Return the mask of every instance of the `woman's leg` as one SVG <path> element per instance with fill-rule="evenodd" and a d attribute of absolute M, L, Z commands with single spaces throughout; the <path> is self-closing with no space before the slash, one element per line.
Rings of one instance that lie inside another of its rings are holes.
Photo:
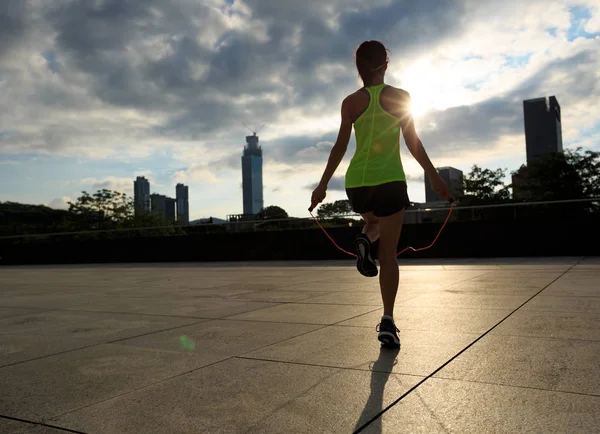
<path fill-rule="evenodd" d="M 399 283 L 399 272 L 397 260 L 397 250 L 403 222 L 404 210 L 387 217 L 379 217 L 379 224 L 380 236 L 379 245 L 380 283 L 382 299 L 384 307 L 384 314 L 393 318 L 394 305 Z"/>
<path fill-rule="evenodd" d="M 362 231 L 363 234 L 367 235 L 371 243 L 374 243 L 380 237 L 379 220 L 372 212 L 368 212 L 370 213 L 360 214 L 365 221 L 365 225 Z"/>
<path fill-rule="evenodd" d="M 372 243 L 379 238 L 379 230 L 378 219 L 370 212 L 361 214 L 366 223 L 363 228 L 362 233 L 358 235 L 354 242 L 356 252 L 357 260 L 356 266 L 359 273 L 366 277 L 376 277 L 378 273 L 377 264 L 373 258 L 371 253 L 372 247 Z"/>

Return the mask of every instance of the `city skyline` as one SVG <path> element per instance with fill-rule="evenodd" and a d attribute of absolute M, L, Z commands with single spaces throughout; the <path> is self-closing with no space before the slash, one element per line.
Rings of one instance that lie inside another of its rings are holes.
<path fill-rule="evenodd" d="M 174 9 L 169 1 L 119 8 L 112 2 L 32 2 L 29 8 L 14 7 L 9 15 L 12 29 L 22 29 L 15 39 L 9 33 L 0 55 L 0 102 L 9 109 L 0 114 L 0 200 L 65 207 L 82 192 L 106 188 L 134 195 L 132 179 L 145 175 L 155 191 L 166 192 L 179 183 L 190 186 L 189 219 L 243 213 L 243 181 L 240 166 L 240 143 L 246 135 L 243 123 L 268 124 L 259 141 L 266 151 L 262 176 L 264 206 L 278 205 L 294 216 L 306 217 L 311 188 L 320 179 L 339 126 L 341 100 L 361 86 L 353 62 L 353 50 L 365 39 L 381 39 L 391 51 L 385 82 L 410 91 L 417 130 L 435 167 L 453 167 L 467 174 L 474 161 L 482 167 L 517 170 L 526 159 L 522 101 L 552 94 L 560 101 L 563 149 L 579 147 L 600 151 L 600 58 L 596 55 L 600 31 L 600 11 L 595 0 L 505 2 L 481 1 L 475 9 L 467 0 L 410 2 L 333 3 L 329 0 L 305 6 L 283 0 L 273 9 L 265 2 L 211 0 L 199 3 L 182 2 Z M 401 145 L 410 199 L 418 203 L 425 200 L 423 170 Z M 326 201 L 345 199 L 343 176 L 354 149 L 353 137 L 347 154 L 331 182 Z M 4 35 L 9 27 L 0 26 L 0 36 Z"/>
<path fill-rule="evenodd" d="M 133 181 L 134 191 L 134 209 L 135 215 L 139 215 L 151 212 L 159 215 L 170 221 L 185 225 L 189 223 L 189 199 L 188 186 L 178 183 L 175 187 L 175 198 L 159 193 L 151 193 L 151 182 L 143 176 L 139 176 Z"/>

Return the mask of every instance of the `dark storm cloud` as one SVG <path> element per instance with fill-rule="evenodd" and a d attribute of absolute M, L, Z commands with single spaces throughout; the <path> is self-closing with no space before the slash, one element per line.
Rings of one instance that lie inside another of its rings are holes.
<path fill-rule="evenodd" d="M 600 83 L 595 73 L 600 61 L 600 52 L 596 50 L 586 50 L 569 57 L 553 61 L 544 66 L 539 72 L 531 77 L 511 93 L 516 96 L 523 96 L 523 99 L 535 98 L 539 96 L 549 96 L 541 93 L 549 91 L 553 94 L 561 94 L 568 95 L 568 99 L 575 100 L 581 98 L 586 98 L 600 89 Z M 550 89 L 548 81 L 551 74 L 559 74 L 562 73 L 561 82 L 561 87 Z"/>
<path fill-rule="evenodd" d="M 3 0 L 0 9 L 0 60 L 5 56 L 9 55 L 11 50 L 23 37 L 26 33 L 29 25 L 27 15 L 27 3 L 22 0 Z"/>
<path fill-rule="evenodd" d="M 438 44 L 443 39 L 460 35 L 467 26 L 469 11 L 462 0 L 391 1 L 325 0 L 245 0 L 251 14 L 238 16 L 236 22 L 250 27 L 236 29 L 213 5 L 195 0 L 78 0 L 43 2 L 46 22 L 57 36 L 43 50 L 51 49 L 59 67 L 54 72 L 68 82 L 73 77 L 85 92 L 70 95 L 65 88 L 38 89 L 30 102 L 85 112 L 83 94 L 111 105 L 167 115 L 163 124 L 145 131 L 149 137 L 161 136 L 167 144 L 170 139 L 201 140 L 225 134 L 239 134 L 242 122 L 276 124 L 293 109 L 302 110 L 307 118 L 338 112 L 344 96 L 356 89 L 358 82 L 352 58 L 353 51 L 363 39 L 381 39 L 392 51 L 392 60 L 401 61 Z M 598 91 L 596 76 L 589 71 L 599 62 L 598 53 L 589 51 L 551 64 L 510 93 L 467 107 L 458 107 L 430 113 L 418 122 L 419 132 L 428 150 L 441 154 L 487 146 L 503 136 L 522 133 L 522 99 L 568 91 L 569 98 L 586 97 Z M 265 156 L 285 163 L 310 163 L 327 160 L 328 149 L 316 146 L 320 142 L 334 142 L 337 130 L 321 135 L 291 136 L 284 131 L 278 131 L 279 139 L 262 142 Z M 27 1 L 4 0 L 0 9 L 0 61 L 29 31 Z M 11 137 L 15 146 L 27 139 L 30 147 L 58 149 L 74 135 L 65 128 L 45 127 L 31 137 L 22 134 Z M 550 76 L 557 71 L 567 72 L 569 90 L 549 89 Z M 239 168 L 243 137 L 242 131 L 240 147 L 218 162 L 226 167 Z M 158 41 L 160 50 L 146 46 Z M 240 14 L 229 10 L 226 15 Z"/>
<path fill-rule="evenodd" d="M 63 49 L 71 51 L 87 59 L 93 59 L 99 52 L 121 50 L 144 26 L 140 24 L 150 19 L 150 8 L 155 1 L 150 0 L 142 2 L 134 0 L 107 0 L 99 2 L 94 0 L 68 1 L 48 11 L 47 16 L 48 20 L 58 33 L 57 42 Z"/>
<path fill-rule="evenodd" d="M 340 191 L 345 192 L 345 178 L 344 174 L 339 176 L 332 177 L 326 188 L 330 191 Z M 304 187 L 307 190 L 312 190 L 316 189 L 319 183 L 317 182 L 315 183 L 309 184 Z"/>
<path fill-rule="evenodd" d="M 435 123 L 436 128 L 432 130 L 424 130 L 420 135 L 426 148 L 433 151 L 434 155 L 446 155 L 451 153 L 486 147 L 494 143 L 503 136 L 524 134 L 523 100 L 553 95 L 557 95 L 560 104 L 564 107 L 580 98 L 586 98 L 600 88 L 594 72 L 600 56 L 596 51 L 588 50 L 569 57 L 551 62 L 537 73 L 501 97 L 494 98 L 468 106 L 455 107 L 442 111 L 431 112 L 422 119 L 421 124 Z M 553 75 L 563 73 L 568 73 L 568 78 L 561 80 L 564 87 L 556 88 L 553 83 Z M 576 70 L 572 65 L 580 65 Z M 561 94 L 567 96 L 563 100 Z"/>
<path fill-rule="evenodd" d="M 458 29 L 461 24 L 460 15 L 462 8 L 458 1 L 427 0 L 423 2 L 375 2 L 373 9 L 368 10 L 358 2 L 354 3 L 354 12 L 344 12 L 345 3 L 340 1 L 299 3 L 290 1 L 247 1 L 253 16 L 266 25 L 267 42 L 253 40 L 245 32 L 230 30 L 223 34 L 214 48 L 201 47 L 196 39 L 199 26 L 218 26 L 214 9 L 194 2 L 108 0 L 103 2 L 85 1 L 63 3 L 46 15 L 58 34 L 57 43 L 64 53 L 82 70 L 90 73 L 96 95 L 104 101 L 118 106 L 168 110 L 175 102 L 180 108 L 176 116 L 162 128 L 179 137 L 195 137 L 200 130 L 206 133 L 230 126 L 231 119 L 250 109 L 274 120 L 284 108 L 316 105 L 326 112 L 338 106 L 343 94 L 357 82 L 352 63 L 352 51 L 362 39 L 378 37 L 391 39 L 390 47 L 399 48 L 399 55 L 435 42 L 435 38 Z M 162 36 L 173 52 L 160 60 L 145 59 L 136 63 L 127 49 L 133 42 Z M 348 67 L 348 73 L 336 78 L 336 86 L 315 80 L 315 72 L 320 66 L 337 62 Z M 251 107 L 238 107 L 236 97 L 245 93 L 255 95 L 276 91 L 283 97 L 278 104 L 253 102 Z M 209 72 L 202 78 L 193 78 L 192 65 L 204 65 Z M 327 8 L 331 4 L 339 26 L 333 29 L 326 21 L 332 17 Z M 230 103 L 214 102 L 214 95 L 227 95 Z M 271 84 L 274 77 L 288 85 L 282 86 Z M 295 34 L 300 38 L 297 46 L 291 43 Z"/>
<path fill-rule="evenodd" d="M 302 41 L 299 54 L 294 64 L 295 69 L 303 72 L 312 70 L 315 66 L 328 61 L 335 60 L 351 66 L 353 52 L 364 39 L 380 39 L 399 58 L 412 54 L 416 51 L 426 49 L 450 34 L 457 34 L 462 27 L 464 18 L 464 3 L 457 0 L 425 0 L 420 2 L 404 1 L 393 1 L 381 6 L 365 10 L 361 9 L 348 12 L 340 12 L 339 28 L 333 29 L 328 28 L 323 21 L 316 18 L 304 24 Z"/>

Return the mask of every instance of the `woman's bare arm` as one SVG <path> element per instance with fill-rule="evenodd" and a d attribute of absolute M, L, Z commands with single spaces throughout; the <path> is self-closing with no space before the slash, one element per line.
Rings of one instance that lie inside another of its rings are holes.
<path fill-rule="evenodd" d="M 333 175 L 341 162 L 347 150 L 352 131 L 352 125 L 353 123 L 351 114 L 350 105 L 347 97 L 342 103 L 341 114 L 341 122 L 336 142 L 331 150 L 327 165 L 321 178 L 320 185 L 326 188 Z"/>

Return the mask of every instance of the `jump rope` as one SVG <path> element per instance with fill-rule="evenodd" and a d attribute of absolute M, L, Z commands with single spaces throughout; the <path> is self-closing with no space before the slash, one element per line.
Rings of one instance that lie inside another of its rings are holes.
<path fill-rule="evenodd" d="M 443 224 L 439 230 L 437 234 L 432 243 L 425 247 L 420 248 L 416 248 L 409 246 L 397 253 L 396 257 L 397 257 L 409 250 L 416 252 L 426 250 L 430 248 L 434 245 L 444 229 L 452 214 L 455 204 L 453 199 L 449 199 L 450 204 L 450 208 L 447 216 Z M 357 255 L 344 249 L 339 246 L 320 223 L 317 218 L 313 215 L 312 211 L 314 210 L 315 206 L 311 206 L 308 210 L 311 216 L 327 237 L 331 241 L 335 247 L 344 253 L 351 256 L 356 257 Z"/>

